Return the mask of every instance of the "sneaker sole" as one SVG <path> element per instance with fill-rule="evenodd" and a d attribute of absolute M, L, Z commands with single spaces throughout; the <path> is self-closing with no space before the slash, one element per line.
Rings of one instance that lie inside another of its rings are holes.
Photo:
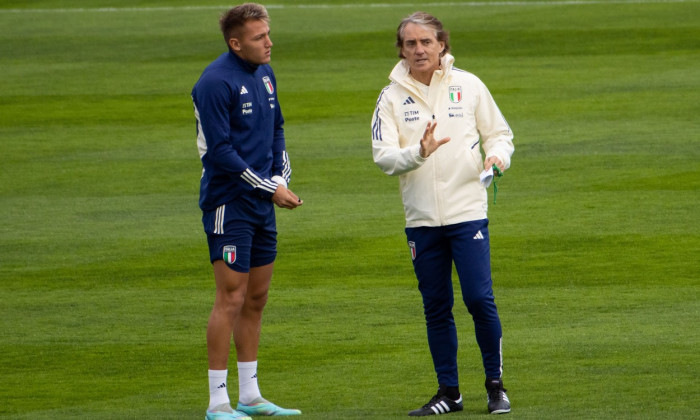
<path fill-rule="evenodd" d="M 510 409 L 505 410 L 503 409 L 499 410 L 495 410 L 489 413 L 494 415 L 499 414 L 506 414 L 510 412 Z"/>

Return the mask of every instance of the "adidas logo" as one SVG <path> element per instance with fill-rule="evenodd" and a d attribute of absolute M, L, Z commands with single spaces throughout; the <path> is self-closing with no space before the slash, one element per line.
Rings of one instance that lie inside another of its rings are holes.
<path fill-rule="evenodd" d="M 452 402 L 452 407 L 449 405 L 451 404 L 446 401 L 446 397 L 444 397 L 428 408 L 436 415 L 445 414 L 450 412 L 454 410 L 455 411 L 462 411 L 462 399 L 461 394 L 458 400 Z M 429 413 L 425 415 L 429 415 Z"/>
<path fill-rule="evenodd" d="M 241 91 L 240 89 L 240 93 L 241 95 L 249 93 L 248 92 L 248 91 L 245 86 L 242 86 Z"/>
<path fill-rule="evenodd" d="M 226 388 L 226 383 L 223 383 L 221 384 L 216 388 L 219 389 Z"/>
<path fill-rule="evenodd" d="M 434 414 L 442 414 L 447 413 L 451 411 L 449 407 L 444 401 L 439 402 L 430 408 L 436 413 Z"/>
<path fill-rule="evenodd" d="M 404 102 L 403 105 L 406 105 L 415 104 L 415 102 L 413 98 L 409 96 Z"/>
<path fill-rule="evenodd" d="M 484 238 L 484 236 L 480 230 L 479 230 L 475 236 L 472 238 L 475 240 L 483 240 Z"/>

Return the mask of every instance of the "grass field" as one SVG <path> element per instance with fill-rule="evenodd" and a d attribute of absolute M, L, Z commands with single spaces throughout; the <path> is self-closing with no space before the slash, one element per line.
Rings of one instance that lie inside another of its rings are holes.
<path fill-rule="evenodd" d="M 373 2 L 361 0 L 277 0 L 267 3 L 272 19 L 273 59 L 293 170 L 292 187 L 306 202 L 299 210 L 278 212 L 279 256 L 263 327 L 259 372 L 262 394 L 282 405 L 302 408 L 305 419 L 399 419 L 428 400 L 436 386 L 427 347 L 420 300 L 406 247 L 397 178 L 387 177 L 372 164 L 369 125 L 376 98 L 397 58 L 393 44 L 397 22 L 415 9 L 440 16 L 450 32 L 457 66 L 477 74 L 489 87 L 516 136 L 512 167 L 499 182 L 498 203 L 490 207 L 493 277 L 504 330 L 505 383 L 513 406 L 512 419 L 626 419 L 697 418 L 700 408 L 700 328 L 700 1 L 585 1 Z M 204 67 L 224 50 L 215 20 L 225 7 L 218 1 L 2 0 L 0 10 L 0 417 L 11 419 L 202 419 L 207 402 L 205 327 L 213 299 L 213 279 L 197 204 L 200 172 L 190 91 Z M 482 369 L 467 310 L 458 307 L 461 385 L 466 409 L 447 418 L 483 417 L 487 414 Z"/>

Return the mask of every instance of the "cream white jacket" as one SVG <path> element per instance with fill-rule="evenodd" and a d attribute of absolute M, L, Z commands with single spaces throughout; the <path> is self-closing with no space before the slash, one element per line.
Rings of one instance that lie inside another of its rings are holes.
<path fill-rule="evenodd" d="M 512 132 L 484 83 L 473 74 L 453 67 L 454 57 L 446 53 L 441 60 L 441 68 L 434 72 L 429 87 L 419 83 L 410 76 L 407 64 L 402 60 L 394 68 L 390 75 L 391 84 L 383 89 L 378 99 L 372 121 L 372 146 L 374 162 L 388 175 L 399 175 L 400 185 L 407 227 L 442 226 L 487 218 L 487 192 L 480 182 L 479 175 L 483 168 L 482 148 L 487 157 L 494 156 L 501 160 L 507 169 L 510 165 L 510 159 L 514 150 Z M 447 137 L 452 139 L 425 159 L 419 155 L 420 142 L 428 122 L 434 118 L 437 122 L 435 139 Z"/>

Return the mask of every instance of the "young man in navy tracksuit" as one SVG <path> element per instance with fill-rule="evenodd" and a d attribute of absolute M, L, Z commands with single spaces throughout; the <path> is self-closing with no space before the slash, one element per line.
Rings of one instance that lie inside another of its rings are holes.
<path fill-rule="evenodd" d="M 247 3 L 231 9 L 221 17 L 220 26 L 229 50 L 219 57 L 206 68 L 192 90 L 192 96 L 197 124 L 197 143 L 203 167 L 199 201 L 216 283 L 216 297 L 207 327 L 210 397 L 206 420 L 249 419 L 249 415 L 298 415 L 301 411 L 282 408 L 262 398 L 257 381 L 257 357 L 263 309 L 266 303 L 276 255 L 276 227 L 274 205 L 291 210 L 301 205 L 303 201 L 288 188 L 291 171 L 285 145 L 282 116 L 276 92 L 276 79 L 269 64 L 272 44 L 269 35 L 269 17 L 265 8 L 259 4 Z M 236 349 L 239 385 L 239 396 L 236 411 L 231 407 L 227 389 L 228 360 L 232 336 Z"/>

